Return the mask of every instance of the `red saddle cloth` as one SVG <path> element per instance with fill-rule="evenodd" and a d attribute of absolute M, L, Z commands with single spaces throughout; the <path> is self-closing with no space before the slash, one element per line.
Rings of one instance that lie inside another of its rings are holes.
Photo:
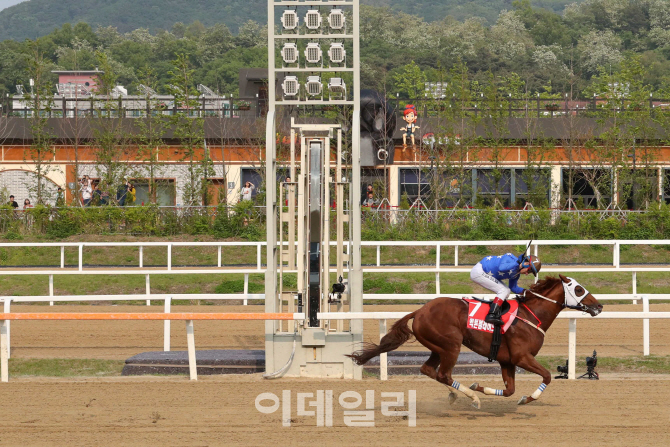
<path fill-rule="evenodd" d="M 473 299 L 463 298 L 463 300 L 469 304 L 467 326 L 467 328 L 484 332 L 493 333 L 494 325 L 487 323 L 484 321 L 489 311 L 489 304 Z M 512 324 L 517 314 L 519 305 L 516 300 L 508 300 L 509 308 L 505 305 L 503 305 L 504 312 L 502 315 L 503 324 L 501 328 L 501 333 L 504 334 Z"/>

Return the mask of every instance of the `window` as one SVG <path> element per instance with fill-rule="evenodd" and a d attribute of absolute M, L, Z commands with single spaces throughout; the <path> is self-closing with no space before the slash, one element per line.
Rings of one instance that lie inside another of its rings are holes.
<path fill-rule="evenodd" d="M 477 199 L 483 206 L 496 206 L 496 199 L 504 207 L 510 207 L 511 203 L 511 169 L 477 169 Z"/>
<path fill-rule="evenodd" d="M 424 200 L 428 198 L 430 194 L 430 181 L 429 176 L 426 172 L 419 169 L 400 169 L 400 189 L 401 201 L 403 195 L 406 195 L 411 206 L 420 197 Z"/>
<path fill-rule="evenodd" d="M 515 178 L 514 205 L 519 208 L 523 208 L 528 201 L 535 206 L 545 206 L 549 203 L 551 192 L 551 174 L 549 170 L 543 169 L 515 169 Z"/>
<path fill-rule="evenodd" d="M 155 179 L 156 185 L 156 203 L 160 206 L 174 206 L 176 203 L 176 189 L 174 179 Z M 131 181 L 136 190 L 136 197 L 135 204 L 139 205 L 152 203 L 149 187 L 149 179 L 136 179 Z"/>
<path fill-rule="evenodd" d="M 562 205 L 565 206 L 570 197 L 570 183 L 572 183 L 572 198 L 579 209 L 594 209 L 605 208 L 610 205 L 612 196 L 612 174 L 610 169 L 594 169 L 584 168 L 574 169 L 564 168 L 562 171 L 562 189 L 564 196 Z"/>

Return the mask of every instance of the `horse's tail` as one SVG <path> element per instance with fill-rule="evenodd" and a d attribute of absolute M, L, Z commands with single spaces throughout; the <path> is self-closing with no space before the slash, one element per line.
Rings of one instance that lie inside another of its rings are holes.
<path fill-rule="evenodd" d="M 393 325 L 391 329 L 381 340 L 379 345 L 372 343 L 365 343 L 363 349 L 355 352 L 347 356 L 353 359 L 356 364 L 361 365 L 365 364 L 371 359 L 381 354 L 395 350 L 409 340 L 414 335 L 407 325 L 410 319 L 414 318 L 416 311 L 399 320 Z"/>

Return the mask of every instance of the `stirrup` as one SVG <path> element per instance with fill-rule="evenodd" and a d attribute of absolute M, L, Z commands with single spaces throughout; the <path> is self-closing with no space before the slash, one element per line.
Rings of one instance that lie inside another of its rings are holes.
<path fill-rule="evenodd" d="M 496 325 L 502 325 L 503 323 L 501 316 L 497 313 L 489 313 L 485 318 L 485 322 Z"/>

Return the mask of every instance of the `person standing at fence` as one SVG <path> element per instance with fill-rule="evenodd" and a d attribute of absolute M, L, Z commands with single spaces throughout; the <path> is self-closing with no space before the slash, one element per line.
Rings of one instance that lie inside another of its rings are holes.
<path fill-rule="evenodd" d="M 61 207 L 65 206 L 65 199 L 63 189 L 60 187 L 58 187 L 57 192 L 55 204 L 56 207 Z"/>
<path fill-rule="evenodd" d="M 489 312 L 485 319 L 487 323 L 502 325 L 501 308 L 504 302 L 509 296 L 511 292 L 518 294 L 523 294 L 525 290 L 517 285 L 518 280 L 522 274 L 525 275 L 532 273 L 535 277 L 541 268 L 541 262 L 537 257 L 533 256 L 527 257 L 525 253 L 517 257 L 510 253 L 499 256 L 486 256 L 472 268 L 470 276 L 472 281 L 489 290 L 495 293 L 496 296 L 490 306 Z M 509 287 L 505 286 L 501 281 L 504 280 L 509 280 Z"/>
<path fill-rule="evenodd" d="M 242 189 L 242 200 L 252 200 L 252 195 L 254 188 L 255 190 L 255 185 L 249 181 L 247 181 Z"/>
<path fill-rule="evenodd" d="M 133 184 L 129 182 L 128 181 L 127 188 L 126 205 L 130 206 L 134 206 L 135 205 L 136 195 L 136 190 Z"/>
<path fill-rule="evenodd" d="M 92 198 L 92 189 L 90 181 L 88 182 L 83 182 L 82 187 L 82 201 L 84 206 L 87 207 L 89 206 Z"/>
<path fill-rule="evenodd" d="M 15 209 L 15 210 L 18 209 L 19 205 L 18 204 L 15 200 L 15 197 L 12 195 L 10 195 L 8 205 Z"/>

